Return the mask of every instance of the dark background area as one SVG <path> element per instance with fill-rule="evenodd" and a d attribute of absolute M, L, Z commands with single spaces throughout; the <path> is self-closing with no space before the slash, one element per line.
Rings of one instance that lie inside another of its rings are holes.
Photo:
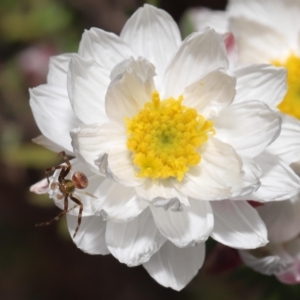
<path fill-rule="evenodd" d="M 30 194 L 29 187 L 44 177 L 44 169 L 60 162 L 56 155 L 32 143 L 31 140 L 40 134 L 32 116 L 28 103 L 29 99 L 28 88 L 45 83 L 49 57 L 60 53 L 77 51 L 82 31 L 94 26 L 118 33 L 130 15 L 145 2 L 138 0 L 66 0 L 62 1 L 48 0 L 1 0 L 0 5 L 0 164 L 1 171 L 0 194 L 0 300 L 23 299 L 99 299 L 103 300 L 118 299 L 126 300 L 149 299 L 221 299 L 261 299 L 263 287 L 254 280 L 244 280 L 244 275 L 233 276 L 228 272 L 216 275 L 209 275 L 207 264 L 188 287 L 179 293 L 162 287 L 153 280 L 142 267 L 129 268 L 119 262 L 111 256 L 90 256 L 78 250 L 71 240 L 67 231 L 65 220 L 61 220 L 52 226 L 36 229 L 33 224 L 48 220 L 57 214 L 58 210 L 47 196 Z M 178 22 L 186 8 L 193 6 L 204 6 L 216 9 L 225 9 L 226 1 L 214 1 L 179 0 L 175 1 L 160 1 L 159 6 L 167 10 Z M 277 284 L 275 280 L 267 284 Z"/>

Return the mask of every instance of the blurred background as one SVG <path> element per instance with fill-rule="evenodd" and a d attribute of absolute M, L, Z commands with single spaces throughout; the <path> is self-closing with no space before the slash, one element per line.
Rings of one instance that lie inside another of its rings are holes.
<path fill-rule="evenodd" d="M 76 52 L 83 30 L 92 27 L 99 27 L 118 34 L 129 16 L 146 1 L 138 0 L 0 0 L 0 179 L 0 300 L 29 299 L 99 299 L 104 300 L 167 299 L 215 299 L 219 300 L 236 299 L 252 300 L 261 299 L 299 299 L 299 287 L 285 287 L 273 278 L 261 276 L 243 267 L 227 272 L 225 264 L 232 255 L 225 252 L 217 257 L 209 255 L 203 268 L 187 288 L 179 293 L 162 287 L 153 280 L 142 267 L 129 268 L 121 264 L 111 256 L 90 256 L 78 250 L 69 237 L 64 219 L 49 227 L 35 228 L 33 224 L 49 220 L 57 214 L 58 210 L 47 196 L 29 193 L 29 187 L 44 177 L 44 169 L 60 162 L 57 155 L 31 142 L 40 133 L 35 123 L 29 107 L 29 99 L 28 88 L 45 83 L 50 56 L 68 52 Z M 215 9 L 225 9 L 226 0 L 168 0 L 154 1 L 146 2 L 159 6 L 171 14 L 176 21 L 180 20 L 184 11 L 191 6 L 204 6 Z M 209 251 L 215 246 L 211 240 L 208 244 Z"/>

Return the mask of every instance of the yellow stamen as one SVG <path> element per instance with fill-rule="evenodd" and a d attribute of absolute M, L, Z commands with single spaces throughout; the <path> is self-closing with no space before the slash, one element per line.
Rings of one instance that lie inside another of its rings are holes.
<path fill-rule="evenodd" d="M 127 144 L 128 149 L 132 152 L 134 165 L 135 164 L 138 170 L 137 177 L 147 177 L 153 179 L 174 177 L 181 181 L 190 166 L 194 166 L 200 163 L 201 157 L 198 151 L 201 146 L 207 141 L 209 136 L 215 133 L 212 121 L 207 121 L 203 116 L 199 115 L 195 109 L 189 108 L 182 106 L 183 96 L 179 96 L 178 100 L 171 98 L 161 101 L 160 97 L 158 92 L 153 92 L 151 101 L 147 102 L 142 110 L 135 116 L 131 119 L 126 119 L 127 133 L 128 137 Z"/>
<path fill-rule="evenodd" d="M 285 113 L 300 119 L 300 57 L 293 54 L 287 58 L 286 62 L 275 61 L 271 62 L 276 66 L 284 66 L 287 70 L 287 81 L 288 89 L 284 99 L 278 106 L 281 111 Z"/>

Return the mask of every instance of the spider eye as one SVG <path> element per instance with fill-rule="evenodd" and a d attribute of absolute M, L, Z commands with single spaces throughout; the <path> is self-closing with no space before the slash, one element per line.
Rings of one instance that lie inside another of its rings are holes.
<path fill-rule="evenodd" d="M 75 172 L 72 177 L 72 182 L 74 183 L 75 187 L 79 189 L 83 189 L 87 187 L 88 185 L 88 180 L 85 174 L 81 172 L 77 171 L 79 172 Z"/>

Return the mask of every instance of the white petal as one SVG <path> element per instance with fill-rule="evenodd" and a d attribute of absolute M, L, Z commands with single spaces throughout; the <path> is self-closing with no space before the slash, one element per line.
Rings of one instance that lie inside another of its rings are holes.
<path fill-rule="evenodd" d="M 125 263 L 129 266 L 136 266 L 147 262 L 153 254 L 157 252 L 166 240 L 159 232 L 155 224 L 152 216 L 150 210 L 147 209 L 132 221 L 124 223 L 114 223 L 111 221 L 107 221 L 106 240 L 107 246 L 110 251 L 121 263 Z"/>
<path fill-rule="evenodd" d="M 282 120 L 281 131 L 279 137 L 267 148 L 268 152 L 272 153 L 273 155 L 278 156 L 288 164 L 299 161 L 300 159 L 300 124 L 299 120 L 284 114 L 281 115 Z"/>
<path fill-rule="evenodd" d="M 70 62 L 68 76 L 68 91 L 70 100 L 73 108 L 76 114 L 81 121 L 86 124 L 97 123 L 105 123 L 108 119 L 106 115 L 104 104 L 105 96 L 109 82 L 109 74 L 108 70 L 102 67 L 92 60 L 87 60 L 75 55 Z"/>
<path fill-rule="evenodd" d="M 107 176 L 113 179 L 117 182 L 126 186 L 138 186 L 144 182 L 144 178 L 138 178 L 135 174 L 135 167 L 132 158 L 131 152 L 127 149 L 126 142 L 126 135 L 125 128 L 115 123 L 108 123 L 101 125 L 96 124 L 90 125 L 86 125 L 71 132 L 72 142 L 76 156 L 94 172 Z"/>
<path fill-rule="evenodd" d="M 199 114 L 203 115 L 207 119 L 213 117 L 218 116 L 220 112 L 229 105 L 230 105 L 234 98 L 235 94 L 235 79 L 232 74 L 227 71 L 223 69 L 218 69 L 209 73 L 198 81 L 192 84 L 185 89 L 184 94 L 184 105 L 195 108 Z"/>
<path fill-rule="evenodd" d="M 227 9 L 229 16 L 238 17 L 242 17 L 241 20 L 250 20 L 271 27 L 277 34 L 281 34 L 285 36 L 286 40 L 293 48 L 297 42 L 298 34 L 300 30 L 300 26 L 298 22 L 295 22 L 299 16 L 300 12 L 300 4 L 298 0 L 289 0 L 281 1 L 283 0 L 245 1 L 241 1 L 230 1 L 229 5 Z M 238 24 L 232 29 L 243 30 L 243 26 Z M 254 29 L 252 35 L 256 34 L 259 36 L 261 32 Z M 280 49 L 283 45 L 279 43 L 276 47 Z M 266 48 L 268 41 L 264 40 L 262 41 L 266 43 Z"/>
<path fill-rule="evenodd" d="M 205 244 L 203 243 L 195 246 L 182 249 L 175 246 L 171 242 L 166 242 L 164 246 L 154 255 L 151 258 L 144 266 L 150 275 L 152 277 L 160 284 L 165 287 L 169 287 L 177 291 L 179 291 L 185 287 L 193 278 L 197 274 L 199 269 L 202 267 L 205 255 Z"/>
<path fill-rule="evenodd" d="M 108 160 L 107 171 L 109 174 L 109 176 L 122 185 L 135 187 L 139 186 L 145 182 L 145 178 L 140 178 L 136 176 L 136 172 L 131 153 L 127 148 L 125 143 L 124 143 L 117 148 L 119 149 L 113 149 L 108 152 Z"/>
<path fill-rule="evenodd" d="M 139 196 L 151 202 L 156 206 L 161 206 L 170 209 L 176 210 L 176 206 L 178 206 L 177 209 L 180 210 L 182 209 L 182 204 L 189 207 L 188 197 L 175 188 L 173 183 L 173 179 L 153 180 L 149 179 L 144 182 L 144 184 L 135 188 Z"/>
<path fill-rule="evenodd" d="M 116 148 L 116 149 L 126 143 L 126 136 L 125 129 L 115 124 L 109 123 L 101 125 L 102 124 L 85 125 L 73 130 L 71 133 L 72 140 L 72 144 L 77 157 L 84 163 L 88 165 L 90 168 L 96 172 L 99 172 L 99 167 L 95 165 L 95 161 L 100 159 L 112 149 Z"/>
<path fill-rule="evenodd" d="M 124 126 L 125 124 L 125 118 L 131 118 L 137 114 L 144 106 L 145 102 L 150 101 L 154 90 L 154 84 L 153 77 L 155 74 L 154 66 L 144 59 L 140 58 L 136 60 L 130 59 L 126 65 L 123 64 L 124 72 L 118 75 L 111 83 L 108 88 L 105 100 L 105 106 L 108 117 Z"/>
<path fill-rule="evenodd" d="M 261 153 L 264 149 L 278 137 L 280 130 L 281 119 L 279 114 L 275 111 L 270 110 L 268 106 L 261 102 L 257 101 L 250 101 L 242 103 L 234 104 L 223 110 L 219 117 L 214 119 L 214 127 L 216 130 L 216 137 L 229 144 L 234 147 L 239 154 L 250 157 L 254 157 Z"/>
<path fill-rule="evenodd" d="M 161 233 L 170 241 L 178 247 L 188 247 L 207 240 L 212 229 L 214 220 L 212 214 L 210 205 L 208 202 L 204 201 L 190 199 L 190 206 L 181 211 L 164 210 L 164 209 L 151 206 L 152 213 L 156 224 Z"/>
<path fill-rule="evenodd" d="M 92 208 L 96 215 L 102 216 L 105 221 L 110 220 L 114 222 L 124 222 L 129 221 L 133 219 L 139 215 L 149 204 L 145 201 L 144 201 L 137 196 L 134 188 L 126 187 L 119 184 L 109 179 L 105 179 L 101 184 L 94 194 L 98 198 L 92 201 Z"/>
<path fill-rule="evenodd" d="M 47 77 L 47 83 L 65 89 L 67 88 L 67 76 L 69 65 L 71 58 L 75 56 L 77 54 L 73 54 L 69 53 L 71 54 L 65 54 L 51 57 L 50 59 L 49 66 L 49 71 Z"/>
<path fill-rule="evenodd" d="M 30 90 L 30 105 L 36 122 L 43 135 L 53 142 L 61 147 L 61 150 L 66 150 L 72 153 L 70 133 L 71 130 L 79 125 L 79 121 L 75 115 L 70 104 L 67 93 L 67 90 L 49 85 L 41 85 L 38 87 Z"/>
<path fill-rule="evenodd" d="M 286 84 L 286 69 L 272 66 L 272 65 L 261 64 L 259 65 L 253 65 L 245 67 L 240 68 L 234 71 L 237 78 L 237 87 L 236 85 L 237 94 L 235 98 L 234 103 L 243 102 L 247 101 L 251 99 L 255 99 L 261 101 L 269 106 L 274 110 L 282 100 L 286 92 L 287 87 Z"/>
<path fill-rule="evenodd" d="M 254 192 L 259 188 L 261 184 L 260 180 L 262 173 L 262 171 L 258 164 L 255 163 L 253 159 L 250 159 L 245 157 L 241 157 L 243 162 L 243 175 L 240 179 L 240 184 L 233 187 L 232 190 L 233 197 L 245 195 L 249 195 L 250 193 Z"/>
<path fill-rule="evenodd" d="M 281 258 L 277 255 L 269 255 L 264 257 L 260 257 L 260 258 L 254 256 L 250 251 L 242 250 L 239 253 L 241 258 L 245 264 L 254 270 L 260 273 L 267 275 L 273 275 L 279 273 L 288 268 L 289 264 L 288 264 Z"/>
<path fill-rule="evenodd" d="M 32 142 L 36 143 L 36 144 L 44 147 L 52 151 L 57 153 L 61 152 L 62 148 L 62 147 L 52 141 L 46 137 L 42 135 L 41 135 L 37 137 L 33 139 L 32 138 Z M 74 155 L 73 152 L 72 152 L 65 150 L 66 154 L 72 156 Z"/>
<path fill-rule="evenodd" d="M 267 230 L 264 224 L 260 218 L 256 210 L 249 204 L 245 201 L 236 201 L 225 200 L 221 201 L 217 201 L 211 202 L 215 222 L 211 237 L 223 244 L 234 248 L 243 249 L 251 249 L 261 247 L 267 244 L 268 241 L 267 236 Z"/>
<path fill-rule="evenodd" d="M 230 24 L 234 34 L 237 36 L 236 40 L 239 51 L 239 64 L 264 63 L 268 63 L 276 59 L 283 58 L 288 56 L 290 51 L 286 36 L 278 32 L 273 28 L 266 25 L 242 18 L 236 17 L 237 18 L 232 18 Z M 242 34 L 238 34 L 238 32 L 242 32 Z"/>
<path fill-rule="evenodd" d="M 120 37 L 116 35 L 97 28 L 92 28 L 89 30 L 85 30 L 80 43 L 78 52 L 80 56 L 88 60 L 92 59 L 100 65 L 110 73 L 110 72 L 115 65 L 121 62 L 121 61 L 130 57 L 134 54 L 132 50 Z"/>
<path fill-rule="evenodd" d="M 185 175 L 181 182 L 176 182 L 176 188 L 185 194 L 196 199 L 205 200 L 215 200 L 226 199 L 233 194 L 232 187 L 240 186 L 242 177 L 243 175 L 241 158 L 237 155 L 234 149 L 229 145 L 222 142 L 214 137 L 210 137 L 208 141 L 200 148 L 199 153 L 203 156 L 199 165 L 191 168 Z"/>
<path fill-rule="evenodd" d="M 300 234 L 300 201 L 299 197 L 293 201 L 288 200 L 277 202 L 267 203 L 257 208 L 258 213 L 266 225 L 268 230 L 268 237 L 270 242 L 277 243 L 282 243 L 288 241 Z"/>
<path fill-rule="evenodd" d="M 125 41 L 129 44 L 138 56 L 144 57 L 156 66 L 158 75 L 162 76 L 168 63 L 177 49 L 181 41 L 180 33 L 177 25 L 170 15 L 163 10 L 155 8 L 155 7 L 145 4 L 144 7 L 138 9 L 131 17 L 124 26 L 120 36 Z"/>
<path fill-rule="evenodd" d="M 228 64 L 225 46 L 222 37 L 215 33 L 214 29 L 208 29 L 203 33 L 196 33 L 186 38 L 183 42 L 168 66 L 164 78 L 164 84 L 163 86 L 165 89 L 163 98 L 174 97 L 176 98 L 184 93 L 184 88 L 195 82 L 208 73 L 216 69 L 223 68 L 228 69 Z"/>
<path fill-rule="evenodd" d="M 30 187 L 30 192 L 32 192 L 38 194 L 44 194 L 48 193 L 49 187 L 49 185 L 47 179 L 45 178 L 31 186 Z"/>
<path fill-rule="evenodd" d="M 263 174 L 261 178 L 261 185 L 259 189 L 251 195 L 247 196 L 247 200 L 255 200 L 263 202 L 271 201 L 284 200 L 292 198 L 300 192 L 300 182 L 299 178 L 289 166 L 279 158 L 272 155 L 268 153 L 264 153 L 255 158 L 255 162 L 261 167 Z"/>
<path fill-rule="evenodd" d="M 86 217 L 82 218 L 81 224 L 77 233 L 73 241 L 79 249 L 86 253 L 91 254 L 100 254 L 105 255 L 110 253 L 106 245 L 105 238 L 106 224 L 101 217 L 93 216 L 89 216 L 91 217 Z M 77 226 L 77 221 L 78 223 L 77 217 L 67 214 L 67 221 L 68 227 L 71 237 L 73 237 Z"/>

